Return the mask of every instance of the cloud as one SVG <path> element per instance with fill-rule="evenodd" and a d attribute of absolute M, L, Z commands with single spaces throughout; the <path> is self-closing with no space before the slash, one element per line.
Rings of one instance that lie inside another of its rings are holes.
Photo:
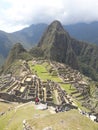
<path fill-rule="evenodd" d="M 49 23 L 56 19 L 61 21 L 64 24 L 70 24 L 80 22 L 88 22 L 97 21 L 98 19 L 98 4 L 97 0 L 1 0 L 0 3 L 0 30 L 4 30 L 10 32 L 12 32 L 21 29 L 30 25 L 30 24 L 34 24 L 43 22 L 45 23 Z"/>

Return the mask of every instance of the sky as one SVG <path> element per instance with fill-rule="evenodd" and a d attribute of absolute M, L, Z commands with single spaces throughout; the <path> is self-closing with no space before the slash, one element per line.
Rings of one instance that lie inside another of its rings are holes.
<path fill-rule="evenodd" d="M 32 24 L 45 23 L 49 24 L 53 21 L 55 20 L 59 20 L 62 24 L 66 25 L 73 24 L 81 22 L 88 23 L 95 21 L 98 21 L 98 0 L 0 0 L 0 30 L 2 30 L 6 32 L 13 32 L 19 30 L 20 30 L 31 25 Z"/>

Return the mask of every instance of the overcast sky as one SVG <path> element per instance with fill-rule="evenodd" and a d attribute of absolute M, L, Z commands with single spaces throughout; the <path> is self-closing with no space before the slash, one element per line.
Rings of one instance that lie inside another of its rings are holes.
<path fill-rule="evenodd" d="M 43 23 L 48 23 L 48 24 L 54 20 L 58 20 L 62 22 L 61 23 L 66 25 L 80 22 L 84 22 L 89 23 L 89 22 L 98 21 L 98 0 L 0 0 L 0 30 L 6 31 L 7 32 L 11 32 L 19 30 L 32 24 Z"/>

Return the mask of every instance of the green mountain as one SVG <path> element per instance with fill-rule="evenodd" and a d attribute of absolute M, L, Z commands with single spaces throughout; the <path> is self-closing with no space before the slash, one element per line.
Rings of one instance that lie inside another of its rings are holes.
<path fill-rule="evenodd" d="M 6 33 L 2 31 L 0 31 L 0 66 L 3 62 L 4 64 L 4 61 L 7 56 L 12 45 L 12 43 L 7 36 L 7 33 Z"/>
<path fill-rule="evenodd" d="M 94 80 L 98 80 L 98 53 L 97 49 L 98 51 L 98 46 L 93 44 L 91 44 L 84 42 L 77 41 L 74 39 L 72 39 L 72 47 L 74 51 L 77 56 L 79 63 L 80 68 L 82 72 L 88 76 L 92 77 Z"/>
<path fill-rule="evenodd" d="M 12 48 L 10 51 L 8 56 L 3 67 L 3 70 L 1 71 L 5 72 L 8 71 L 8 73 L 11 66 L 12 64 L 13 66 L 14 61 L 21 59 L 23 60 L 27 60 L 31 58 L 30 54 L 28 53 L 20 43 L 16 43 Z"/>
<path fill-rule="evenodd" d="M 55 21 L 49 25 L 46 31 L 38 44 L 38 47 L 40 47 L 44 53 L 44 57 L 50 59 L 50 60 L 54 60 L 60 62 L 68 64 L 72 67 L 76 69 L 78 68 L 78 66 L 77 59 L 73 50 L 71 46 L 70 37 L 68 33 L 64 30 L 60 22 L 56 21 Z"/>
<path fill-rule="evenodd" d="M 1 31 L 0 32 L 0 54 L 2 58 L 3 56 L 3 58 L 2 62 L 0 62 L 1 66 L 3 64 L 5 59 L 7 56 L 9 52 L 9 51 L 13 45 L 13 44 L 17 43 L 21 43 L 25 48 L 30 49 L 30 48 L 38 43 L 44 31 L 47 27 L 49 25 L 42 23 L 38 24 L 35 25 L 33 23 L 32 25 L 19 31 L 12 33 L 8 33 Z M 89 43 L 96 43 L 97 45 L 98 41 L 98 22 L 94 22 L 89 24 L 81 23 L 69 25 L 63 25 L 64 29 L 68 31 L 71 36 L 72 37 L 73 37 L 79 40 L 91 42 Z"/>

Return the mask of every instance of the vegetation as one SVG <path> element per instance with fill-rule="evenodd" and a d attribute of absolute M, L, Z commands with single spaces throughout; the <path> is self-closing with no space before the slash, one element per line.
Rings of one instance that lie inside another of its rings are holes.
<path fill-rule="evenodd" d="M 79 114 L 78 111 L 74 110 L 72 110 L 68 112 L 55 114 L 51 115 L 41 118 L 35 120 L 33 119 L 28 121 L 29 123 L 33 128 L 33 125 L 36 130 L 41 130 L 46 127 L 49 126 L 47 127 L 51 127 L 55 130 L 69 130 L 67 129 L 72 130 L 77 130 L 75 129 L 84 130 L 97 130 L 98 126 L 95 122 L 94 125 L 92 121 L 91 121 L 86 117 Z"/>
<path fill-rule="evenodd" d="M 21 130 L 23 129 L 23 125 L 22 123 L 24 119 L 28 120 L 29 119 L 36 118 L 36 115 L 45 116 L 51 113 L 48 111 L 42 111 L 35 109 L 33 103 L 30 103 L 26 105 L 24 103 L 22 107 L 22 104 L 19 105 L 19 103 L 17 107 L 13 109 L 8 112 L 6 110 L 6 114 L 4 114 L 4 115 L 0 117 L 0 130 L 6 130 L 4 129 L 13 130 Z"/>
<path fill-rule="evenodd" d="M 11 108 L 11 109 L 15 106 L 11 103 L 6 103 L 8 102 L 4 103 L 6 102 L 0 102 L 0 112 L 4 112 Z"/>
<path fill-rule="evenodd" d="M 36 46 L 34 47 L 30 50 L 30 54 L 35 57 L 43 57 L 43 50 L 42 52 L 41 48 L 40 48 Z"/>
<path fill-rule="evenodd" d="M 33 127 L 37 130 L 41 130 L 46 127 L 49 126 L 53 128 L 53 129 L 60 130 L 65 129 L 65 130 L 69 129 L 74 130 L 78 129 L 83 130 L 83 129 L 88 130 L 97 130 L 98 126 L 98 124 L 96 123 L 94 123 L 86 117 L 80 114 L 79 113 L 77 110 L 73 110 L 66 112 L 55 114 L 50 114 L 52 113 L 48 110 L 43 111 L 39 110 L 37 110 L 33 103 L 29 103 L 27 104 L 19 104 L 15 107 L 9 111 L 7 111 L 5 112 L 7 113 L 0 117 L 0 130 L 6 130 L 4 129 L 13 130 L 21 130 L 23 129 L 23 125 L 22 123 L 25 118 L 29 124 L 29 125 Z"/>
<path fill-rule="evenodd" d="M 5 72 L 9 72 L 11 67 L 12 66 L 14 66 L 12 65 L 16 63 L 14 61 L 21 59 L 22 60 L 28 60 L 32 59 L 32 57 L 23 47 L 20 43 L 16 43 L 11 50 L 7 58 L 5 63 L 2 68 L 2 70 L 5 74 Z M 18 64 L 14 65 L 17 66 L 17 65 Z"/>
<path fill-rule="evenodd" d="M 46 69 L 44 65 L 46 64 L 43 64 L 39 65 L 41 64 L 32 65 L 32 62 L 29 62 L 30 67 L 33 73 L 35 72 L 41 79 L 45 81 L 50 79 L 51 80 L 55 81 L 56 82 L 61 82 L 61 79 L 56 76 L 51 75 Z"/>

